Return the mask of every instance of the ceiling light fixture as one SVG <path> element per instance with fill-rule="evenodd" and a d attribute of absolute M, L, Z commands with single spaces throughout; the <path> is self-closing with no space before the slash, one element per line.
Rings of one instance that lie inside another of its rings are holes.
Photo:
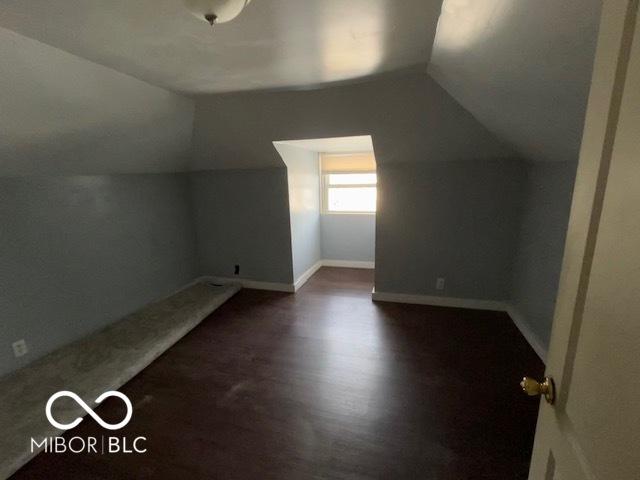
<path fill-rule="evenodd" d="M 228 22 L 236 18 L 252 0 L 183 0 L 186 6 L 192 14 L 198 18 L 206 21 L 211 25 Z"/>

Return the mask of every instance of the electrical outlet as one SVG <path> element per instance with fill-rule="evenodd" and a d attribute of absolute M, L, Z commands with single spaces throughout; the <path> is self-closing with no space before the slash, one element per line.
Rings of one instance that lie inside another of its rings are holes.
<path fill-rule="evenodd" d="M 24 339 L 22 339 L 17 341 L 12 344 L 13 351 L 16 358 L 21 357 L 27 354 L 28 352 L 28 348 L 26 343 Z"/>
<path fill-rule="evenodd" d="M 240 265 L 235 265 L 234 270 L 234 275 L 239 275 L 240 273 Z"/>
<path fill-rule="evenodd" d="M 436 285 L 436 289 L 439 290 L 444 290 L 445 286 L 445 278 L 437 278 Z"/>

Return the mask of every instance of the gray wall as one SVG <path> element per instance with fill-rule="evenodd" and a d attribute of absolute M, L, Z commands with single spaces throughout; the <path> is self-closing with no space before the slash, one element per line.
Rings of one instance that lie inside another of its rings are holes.
<path fill-rule="evenodd" d="M 379 193 L 376 245 L 376 290 L 382 292 L 422 294 L 475 299 L 504 300 L 509 299 L 512 276 L 512 264 L 518 232 L 518 218 L 523 177 L 523 166 L 516 160 L 501 160 L 422 164 L 378 165 Z M 444 291 L 435 290 L 437 277 L 446 277 L 446 287 Z"/>
<path fill-rule="evenodd" d="M 434 81 L 423 72 L 408 72 L 386 76 L 362 83 L 307 91 L 260 92 L 202 96 L 196 97 L 196 107 L 193 146 L 193 169 L 252 168 L 283 165 L 280 156 L 273 148 L 273 141 L 368 135 L 372 135 L 378 165 L 391 163 L 445 161 L 473 159 L 489 159 L 512 155 L 509 151 Z"/>
<path fill-rule="evenodd" d="M 512 292 L 512 303 L 516 310 L 520 313 L 543 348 L 548 346 L 561 267 L 576 169 L 576 163 L 532 163 L 527 165 L 523 205 Z"/>
<path fill-rule="evenodd" d="M 292 284 L 293 278 L 290 219 L 289 214 L 287 174 L 286 167 L 277 168 L 194 172 L 190 174 L 192 199 L 197 236 L 197 246 L 200 274 L 228 277 L 233 277 L 235 264 L 239 264 L 241 268 L 239 277 L 253 280 Z"/>
<path fill-rule="evenodd" d="M 186 169 L 189 159 L 194 107 L 193 101 L 4 29 L 0 29 L 0 92 L 0 175 L 89 174 L 172 172 Z"/>
<path fill-rule="evenodd" d="M 0 225 L 0 374 L 4 374 L 52 350 L 81 337 L 182 286 L 196 277 L 195 236 L 191 213 L 188 177 L 181 174 L 150 174 L 186 170 L 189 159 L 194 107 L 193 101 L 4 29 L 0 29 L 0 91 Z M 31 352 L 18 360 L 13 357 L 11 343 L 24 337 Z"/>
<path fill-rule="evenodd" d="M 306 150 L 295 146 L 280 144 L 275 145 L 287 167 L 289 208 L 290 216 L 293 274 L 295 281 L 321 259 L 320 208 L 320 188 L 319 157 L 318 153 Z"/>
<path fill-rule="evenodd" d="M 0 376 L 50 351 L 90 333 L 189 282 L 196 276 L 194 238 L 189 208 L 188 179 L 180 174 L 0 178 L 0 221 L 2 228 L 0 239 L 0 308 Z M 29 354 L 19 359 L 13 357 L 11 343 L 24 338 L 30 349 Z"/>
<path fill-rule="evenodd" d="M 337 214 L 323 214 L 321 218 L 322 252 L 322 258 L 328 260 L 375 262 L 375 215 L 369 215 L 349 214 L 345 215 Z"/>
<path fill-rule="evenodd" d="M 1 374 L 18 366 L 10 351 L 11 342 L 24 337 L 32 350 L 25 362 L 102 326 L 193 279 L 199 273 L 233 277 L 233 265 L 240 264 L 242 278 L 292 284 L 294 277 L 287 173 L 272 141 L 371 134 L 373 138 L 383 199 L 377 220 L 377 290 L 432 294 L 436 276 L 447 276 L 447 289 L 439 295 L 500 299 L 508 295 L 520 179 L 520 163 L 503 159 L 513 154 L 424 72 L 404 72 L 356 84 L 307 91 L 261 92 L 196 97 L 195 123 L 193 101 L 0 28 L 0 90 L 0 220 L 2 224 L 0 290 Z M 188 168 L 200 170 L 187 175 L 114 175 L 120 173 L 183 171 Z M 188 164 L 193 125 L 193 159 Z M 48 178 L 28 175 L 68 175 Z"/>
<path fill-rule="evenodd" d="M 486 0 L 466 3 L 464 10 L 458 7 L 459 0 L 444 0 L 429 68 L 430 74 L 467 109 L 496 135 L 513 146 L 521 157 L 529 161 L 559 161 L 576 162 L 578 158 L 590 85 L 599 25 L 602 0 Z"/>
<path fill-rule="evenodd" d="M 510 192 L 511 184 L 499 185 L 500 180 L 511 181 L 508 174 L 499 175 L 491 165 L 482 163 L 512 154 L 424 72 L 405 72 L 357 84 L 308 91 L 282 92 L 259 92 L 196 97 L 194 136 L 194 167 L 204 169 L 251 168 L 282 165 L 282 159 L 273 146 L 272 141 L 362 135 L 372 135 L 381 184 L 385 185 L 387 172 L 391 176 L 389 183 L 406 204 L 424 210 L 426 202 L 441 201 L 424 193 L 430 184 L 417 185 L 411 165 L 452 163 L 452 178 L 446 179 L 447 170 L 437 166 L 451 196 L 470 185 L 475 189 L 461 196 L 460 205 L 453 213 L 469 217 L 467 200 L 479 190 L 471 180 L 472 175 L 489 177 L 493 182 L 491 188 Z M 278 222 L 268 222 L 256 217 L 257 226 L 249 221 L 266 208 L 261 202 L 283 202 L 285 194 L 277 201 L 271 179 L 265 176 L 265 181 L 253 180 L 255 198 L 237 211 L 233 207 L 235 200 L 226 208 L 215 206 L 216 215 L 208 215 L 217 195 L 211 191 L 207 206 L 201 205 L 204 187 L 200 186 L 193 204 L 201 211 L 197 217 L 200 251 L 205 257 L 206 273 L 229 273 L 229 260 L 222 266 L 213 257 L 231 256 L 239 244 L 246 253 L 252 249 L 237 236 L 222 232 L 217 244 L 213 234 L 223 228 L 211 226 L 212 218 L 243 225 L 237 233 L 256 230 L 268 245 L 270 254 L 252 254 L 253 261 L 259 264 L 252 275 L 261 281 L 273 278 L 270 268 L 279 268 L 290 253 L 290 243 L 284 242 L 282 213 L 278 213 Z M 431 293 L 431 281 L 420 277 L 419 268 L 431 268 L 420 231 L 432 231 L 433 225 L 431 216 L 414 214 L 410 227 L 415 234 L 408 237 L 390 233 L 387 227 L 398 223 L 387 215 L 406 215 L 404 203 L 378 212 L 378 244 L 376 248 L 376 262 L 384 262 L 375 279 L 381 290 Z M 491 267 L 490 274 L 502 277 L 485 285 L 475 279 L 459 278 L 452 272 L 451 289 L 443 293 L 468 296 L 474 298 L 496 295 L 503 299 L 510 272 L 504 265 L 512 260 L 510 247 L 505 247 L 504 239 L 512 235 L 510 224 L 483 239 L 479 248 L 470 237 L 452 239 L 451 243 L 463 247 L 466 239 L 471 253 L 467 256 L 450 255 L 447 261 L 464 261 L 460 274 L 479 269 L 474 253 L 489 251 L 492 255 L 483 262 Z M 441 230 L 440 244 L 448 244 L 448 233 L 469 233 L 450 226 Z M 404 281 L 397 265 L 405 265 L 413 271 L 410 282 Z M 502 205 L 489 205 L 481 215 L 501 213 Z M 499 164 L 508 172 L 518 168 L 519 164 L 506 162 Z M 459 173 L 472 164 L 474 173 L 464 177 Z M 396 164 L 398 168 L 386 170 L 383 166 Z M 274 265 L 264 265 L 271 255 Z M 280 272 L 276 277 L 283 280 L 285 272 Z"/>

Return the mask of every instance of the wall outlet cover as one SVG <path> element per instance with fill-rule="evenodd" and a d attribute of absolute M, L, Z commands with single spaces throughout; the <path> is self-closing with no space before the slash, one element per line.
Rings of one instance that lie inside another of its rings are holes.
<path fill-rule="evenodd" d="M 445 284 L 445 278 L 437 278 L 436 285 L 436 289 L 439 290 L 444 290 Z"/>
<path fill-rule="evenodd" d="M 24 339 L 22 339 L 17 341 L 12 344 L 13 351 L 16 358 L 22 357 L 28 353 L 28 348 L 26 343 Z"/>

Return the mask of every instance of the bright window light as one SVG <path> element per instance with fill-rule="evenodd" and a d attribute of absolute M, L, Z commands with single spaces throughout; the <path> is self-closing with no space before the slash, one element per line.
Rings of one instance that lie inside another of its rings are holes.
<path fill-rule="evenodd" d="M 347 174 L 329 174 L 329 186 L 338 185 L 373 185 L 377 184 L 377 173 L 349 173 Z"/>
<path fill-rule="evenodd" d="M 337 174 L 327 174 L 325 181 L 325 203 L 327 213 L 374 213 L 376 209 L 377 187 L 376 189 L 377 177 L 376 173 L 341 173 Z"/>

